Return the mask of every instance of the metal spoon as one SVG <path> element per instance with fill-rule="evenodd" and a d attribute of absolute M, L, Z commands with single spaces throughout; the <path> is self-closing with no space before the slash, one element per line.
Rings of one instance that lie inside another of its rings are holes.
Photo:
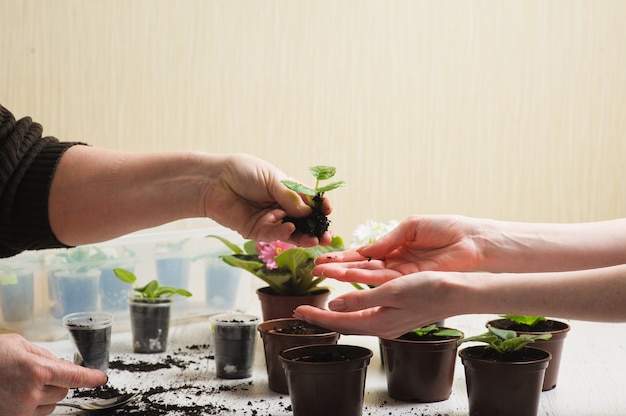
<path fill-rule="evenodd" d="M 123 406 L 136 399 L 141 393 L 131 393 L 129 394 L 124 394 L 117 397 L 80 404 L 76 403 L 62 402 L 57 403 L 57 406 L 63 406 L 75 408 L 83 410 L 91 411 L 95 411 L 111 409 Z"/>

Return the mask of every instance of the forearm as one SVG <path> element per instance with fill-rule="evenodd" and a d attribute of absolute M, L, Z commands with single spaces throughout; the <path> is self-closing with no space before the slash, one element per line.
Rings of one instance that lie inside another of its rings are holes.
<path fill-rule="evenodd" d="M 554 317 L 566 319 L 612 322 L 626 322 L 626 264 L 606 268 L 564 272 L 509 274 L 483 274 L 479 273 L 467 275 L 462 274 L 450 276 L 447 295 L 449 305 L 458 305 L 455 314 L 501 314 L 505 313 Z"/>
<path fill-rule="evenodd" d="M 51 227 L 58 239 L 66 245 L 78 245 L 107 240 L 134 231 L 163 224 L 181 218 L 201 217 L 205 215 L 203 202 L 208 182 L 218 174 L 209 170 L 213 164 L 206 160 L 212 156 L 196 152 L 187 152 L 136 154 L 113 151 L 83 146 L 75 146 L 66 152 L 60 162 L 52 182 L 49 200 L 49 211 Z"/>
<path fill-rule="evenodd" d="M 480 246 L 483 254 L 482 270 L 494 272 L 522 272 L 574 270 L 598 268 L 621 264 L 626 264 L 626 218 L 608 221 L 566 224 L 521 223 L 490 220 L 481 220 Z"/>

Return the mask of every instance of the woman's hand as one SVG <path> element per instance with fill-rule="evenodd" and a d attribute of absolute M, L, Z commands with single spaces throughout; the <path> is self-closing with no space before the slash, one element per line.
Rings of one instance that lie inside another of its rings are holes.
<path fill-rule="evenodd" d="M 395 338 L 414 329 L 446 318 L 457 314 L 460 302 L 456 302 L 452 299 L 454 291 L 449 291 L 451 281 L 464 278 L 453 273 L 423 272 L 396 278 L 376 288 L 363 290 L 353 290 L 330 301 L 327 310 L 305 305 L 299 306 L 294 312 L 294 317 L 307 321 L 322 327 L 331 329 L 345 334 L 370 335 L 386 338 Z"/>
<path fill-rule="evenodd" d="M 441 215 L 437 216 L 412 216 L 403 221 L 395 228 L 372 244 L 361 248 L 326 254 L 317 258 L 313 274 L 317 276 L 329 277 L 348 282 L 358 282 L 373 285 L 378 285 L 400 276 L 426 270 L 447 271 L 466 271 L 475 270 L 481 262 L 482 254 L 477 244 L 480 234 L 477 222 L 465 217 Z"/>
<path fill-rule="evenodd" d="M 2 334 L 0 338 L 0 400 L 0 414 L 16 416 L 39 416 L 51 414 L 54 410 L 55 404 L 67 395 L 69 388 L 93 388 L 107 383 L 107 377 L 103 372 L 78 366 L 55 357 L 48 351 L 28 342 L 18 334 Z"/>

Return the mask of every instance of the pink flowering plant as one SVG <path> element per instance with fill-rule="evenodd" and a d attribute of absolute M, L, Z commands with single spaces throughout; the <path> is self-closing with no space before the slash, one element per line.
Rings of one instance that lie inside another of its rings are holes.
<path fill-rule="evenodd" d="M 337 236 L 333 237 L 329 246 L 317 246 L 304 248 L 280 241 L 266 242 L 256 242 L 252 240 L 245 241 L 242 248 L 219 235 L 210 235 L 206 237 L 218 239 L 234 253 L 219 257 L 228 265 L 246 270 L 262 280 L 278 295 L 306 295 L 321 289 L 328 289 L 319 285 L 326 278 L 313 276 L 311 272 L 315 265 L 314 261 L 321 254 L 344 249 L 343 240 Z"/>

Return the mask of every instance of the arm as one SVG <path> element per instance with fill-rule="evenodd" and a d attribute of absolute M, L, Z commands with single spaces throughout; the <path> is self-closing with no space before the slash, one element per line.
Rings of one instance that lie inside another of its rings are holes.
<path fill-rule="evenodd" d="M 397 227 L 374 243 L 359 249 L 326 255 L 317 259 L 318 266 L 313 272 L 317 275 L 336 278 L 345 281 L 357 281 L 370 284 L 379 284 L 402 275 L 426 270 L 457 271 L 519 272 L 560 271 L 597 268 L 626 263 L 626 218 L 599 222 L 560 224 L 511 222 L 446 215 L 410 216 Z M 363 270 L 376 270 L 376 274 L 363 272 Z"/>
<path fill-rule="evenodd" d="M 288 190 L 280 181 L 287 176 L 270 164 L 252 156 L 240 154 L 212 155 L 200 152 L 179 152 L 136 154 L 75 145 L 65 152 L 55 173 L 50 190 L 49 205 L 50 224 L 57 238 L 66 245 L 79 245 L 105 240 L 135 231 L 183 218 L 210 217 L 222 225 L 235 230 L 245 237 L 263 241 L 280 240 L 296 242 L 302 245 L 318 244 L 318 238 L 296 234 L 293 223 L 283 223 L 282 218 L 287 215 L 302 217 L 310 213 L 310 209 L 295 192 Z M 331 238 L 327 232 L 322 243 L 327 244 Z"/>
<path fill-rule="evenodd" d="M 415 328 L 452 316 L 464 314 L 501 314 L 506 313 L 547 316 L 569 319 L 614 322 L 626 322 L 626 264 L 604 268 L 576 271 L 516 274 L 512 273 L 498 274 L 446 272 L 423 272 L 399 277 L 371 290 L 353 291 L 332 300 L 329 304 L 330 311 L 302 305 L 296 309 L 294 316 L 324 327 L 344 333 L 373 335 L 394 338 Z"/>

